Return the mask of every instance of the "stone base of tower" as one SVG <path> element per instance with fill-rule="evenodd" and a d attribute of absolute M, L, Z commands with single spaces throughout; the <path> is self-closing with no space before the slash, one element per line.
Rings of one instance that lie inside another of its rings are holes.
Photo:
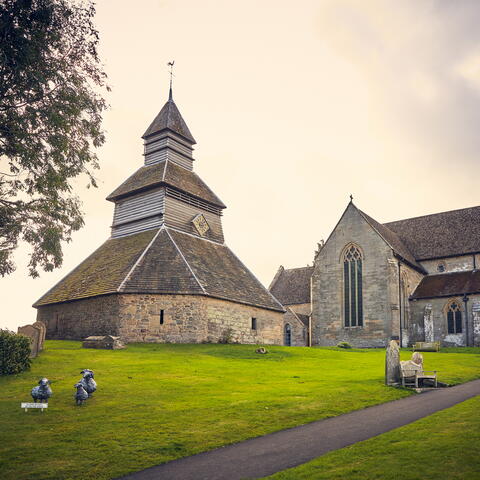
<path fill-rule="evenodd" d="M 91 335 L 104 335 L 108 334 L 122 337 L 127 342 L 181 343 L 222 342 L 226 341 L 247 344 L 283 344 L 283 313 L 266 309 L 200 295 L 134 294 L 114 294 L 38 307 L 37 320 L 42 321 L 47 327 L 47 338 L 80 340 Z"/>

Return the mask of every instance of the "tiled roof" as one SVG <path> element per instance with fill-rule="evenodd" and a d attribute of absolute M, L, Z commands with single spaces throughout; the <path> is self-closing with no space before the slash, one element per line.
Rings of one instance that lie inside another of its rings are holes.
<path fill-rule="evenodd" d="M 199 284 L 165 229 L 163 229 L 159 234 L 120 291 L 126 292 L 161 293 L 176 293 L 180 294 L 195 293 L 203 293 L 202 287 Z"/>
<path fill-rule="evenodd" d="M 480 251 L 480 206 L 445 212 L 392 222 L 383 225 L 390 230 L 396 233 L 417 260 L 436 258 L 466 254 Z"/>
<path fill-rule="evenodd" d="M 34 307 L 116 292 L 143 293 L 200 294 L 283 312 L 283 308 L 231 251 L 227 246 L 165 228 L 124 237 L 109 240 L 38 301 Z"/>
<path fill-rule="evenodd" d="M 310 281 L 313 271 L 314 266 L 289 269 L 281 268 L 270 286 L 269 290 L 283 305 L 300 304 L 310 303 Z"/>
<path fill-rule="evenodd" d="M 480 270 L 473 271 L 464 271 L 425 276 L 415 290 L 411 298 L 416 299 L 454 296 L 468 294 L 480 293 Z"/>
<path fill-rule="evenodd" d="M 202 287 L 208 295 L 275 310 L 283 311 L 283 307 L 275 300 L 270 293 L 259 281 L 242 263 L 227 246 L 198 238 L 177 231 L 169 230 L 172 239 L 181 251 Z"/>
<path fill-rule="evenodd" d="M 197 174 L 177 165 L 170 161 L 165 161 L 149 166 L 144 166 L 139 169 L 108 196 L 107 200 L 113 201 L 119 198 L 144 190 L 157 186 L 164 185 L 170 186 L 187 193 L 221 208 L 226 208 L 223 203 L 200 178 Z"/>
<path fill-rule="evenodd" d="M 144 134 L 142 138 L 147 137 L 163 130 L 168 129 L 182 136 L 192 144 L 196 143 L 189 129 L 181 115 L 173 99 L 169 99 L 162 108 L 158 115 L 155 118 Z"/>
<path fill-rule="evenodd" d="M 107 240 L 105 243 L 51 289 L 34 304 L 35 307 L 48 304 L 112 293 L 116 291 L 135 263 L 155 235 L 157 231 L 147 231 L 135 235 Z"/>
<path fill-rule="evenodd" d="M 359 210 L 366 220 L 384 239 L 393 249 L 396 253 L 414 267 L 423 272 L 425 272 L 422 266 L 418 264 L 414 256 L 402 240 L 395 232 L 383 225 L 378 222 L 363 212 Z"/>

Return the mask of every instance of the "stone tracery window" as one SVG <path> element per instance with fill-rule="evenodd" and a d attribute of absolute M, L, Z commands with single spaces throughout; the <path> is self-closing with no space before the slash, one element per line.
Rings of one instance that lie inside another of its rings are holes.
<path fill-rule="evenodd" d="M 462 314 L 460 306 L 457 301 L 453 301 L 449 306 L 447 312 L 447 327 L 448 333 L 462 333 Z"/>
<path fill-rule="evenodd" d="M 362 281 L 362 255 L 360 249 L 354 245 L 349 245 L 346 249 L 343 256 L 343 261 L 344 269 L 343 273 L 344 287 L 344 327 L 350 327 L 363 326 L 363 304 Z"/>

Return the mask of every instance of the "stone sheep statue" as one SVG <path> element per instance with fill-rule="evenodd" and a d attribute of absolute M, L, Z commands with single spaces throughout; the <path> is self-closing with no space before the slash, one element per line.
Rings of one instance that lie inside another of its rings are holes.
<path fill-rule="evenodd" d="M 91 397 L 96 390 L 97 389 L 97 385 L 94 379 L 94 374 L 93 370 L 85 369 L 80 372 L 83 374 L 83 378 L 81 379 L 79 383 L 81 383 L 88 395 L 88 397 Z"/>
<path fill-rule="evenodd" d="M 50 385 L 50 381 L 46 378 L 42 378 L 39 382 L 39 386 L 34 387 L 31 391 L 31 395 L 35 403 L 37 403 L 37 399 L 41 403 L 48 403 L 48 399 L 53 394 L 52 390 L 49 385 Z"/>
<path fill-rule="evenodd" d="M 76 406 L 81 405 L 87 400 L 89 395 L 88 394 L 83 385 L 80 381 L 73 386 L 78 389 L 77 390 L 74 396 L 74 397 L 76 401 Z"/>

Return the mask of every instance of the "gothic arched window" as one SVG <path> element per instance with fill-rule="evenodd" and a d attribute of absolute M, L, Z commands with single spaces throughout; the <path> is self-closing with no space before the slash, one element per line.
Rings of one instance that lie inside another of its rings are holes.
<path fill-rule="evenodd" d="M 346 249 L 343 256 L 344 269 L 343 273 L 344 281 L 344 323 L 345 327 L 350 327 L 363 326 L 363 306 L 362 283 L 362 254 L 358 247 L 354 245 L 350 245 Z"/>
<path fill-rule="evenodd" d="M 462 314 L 460 306 L 458 302 L 454 301 L 449 305 L 447 312 L 447 323 L 448 333 L 462 333 Z"/>

